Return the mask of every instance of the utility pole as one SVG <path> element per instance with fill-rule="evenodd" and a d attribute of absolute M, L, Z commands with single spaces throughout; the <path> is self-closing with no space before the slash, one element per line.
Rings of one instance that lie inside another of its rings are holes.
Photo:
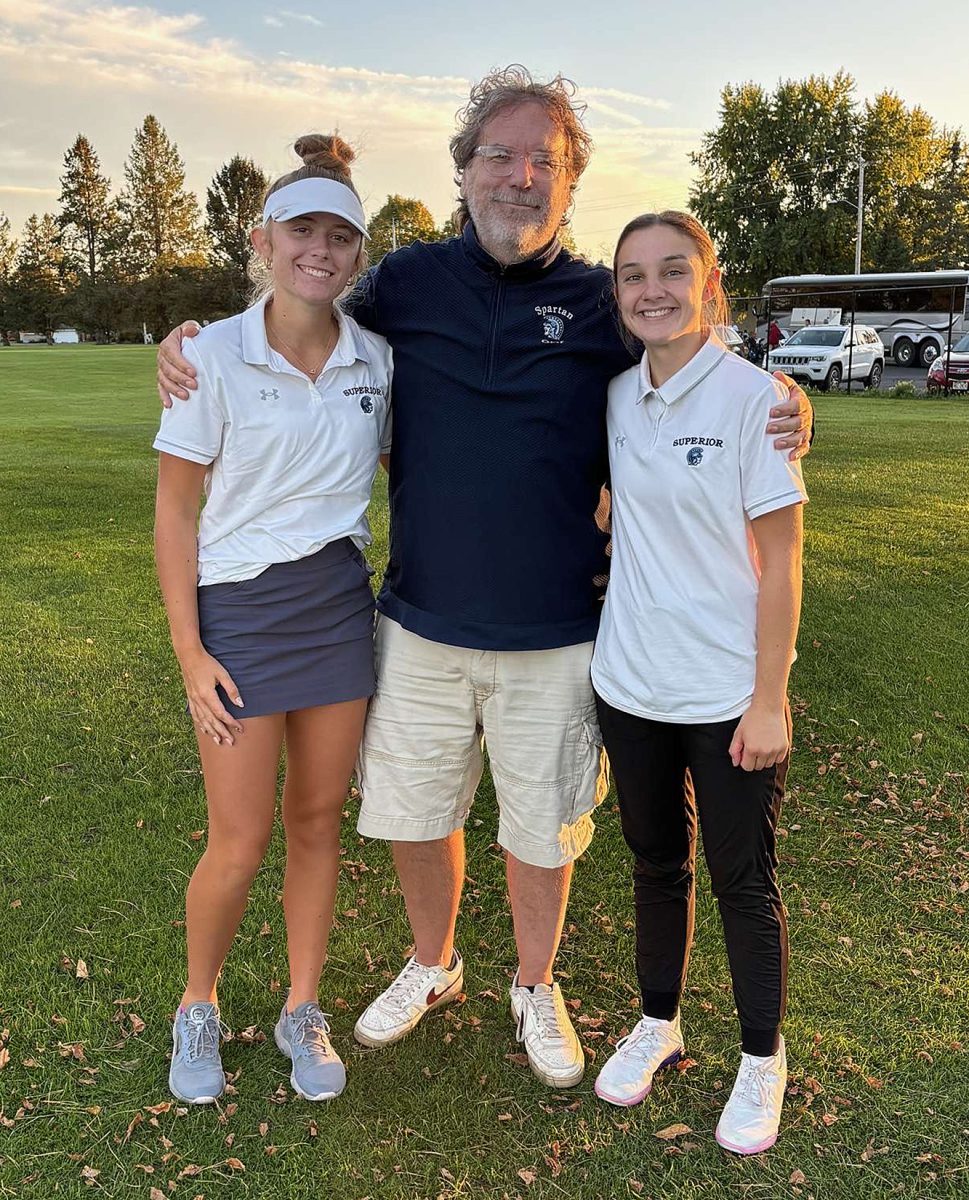
<path fill-rule="evenodd" d="M 858 169 L 857 225 L 856 230 L 855 261 L 855 274 L 861 274 L 861 269 L 862 236 L 863 230 L 864 173 L 866 164 L 859 151 Z"/>

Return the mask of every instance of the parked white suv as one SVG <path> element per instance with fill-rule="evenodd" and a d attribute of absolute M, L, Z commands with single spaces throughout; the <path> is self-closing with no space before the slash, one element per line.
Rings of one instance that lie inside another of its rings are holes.
<path fill-rule="evenodd" d="M 768 354 L 768 371 L 779 369 L 800 381 L 822 386 L 826 390 L 836 390 L 848 374 L 850 356 L 852 381 L 862 380 L 867 388 L 878 388 L 884 371 L 885 347 L 878 334 L 872 327 L 855 324 L 853 344 L 851 327 L 843 325 L 804 326 Z"/>

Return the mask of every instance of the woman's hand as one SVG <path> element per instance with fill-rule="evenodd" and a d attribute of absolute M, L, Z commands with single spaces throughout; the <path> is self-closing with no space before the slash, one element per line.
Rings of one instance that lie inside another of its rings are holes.
<path fill-rule="evenodd" d="M 785 711 L 757 707 L 752 704 L 742 717 L 736 728 L 728 751 L 733 765 L 747 771 L 761 770 L 783 761 L 791 749 Z"/>
<path fill-rule="evenodd" d="M 226 669 L 202 648 L 179 659 L 191 714 L 200 734 L 211 737 L 220 746 L 225 740 L 230 746 L 234 744 L 233 733 L 241 734 L 244 728 L 239 721 L 228 713 L 218 696 L 215 686 L 220 684 L 235 705 L 242 707 L 243 703 L 237 687 Z"/>
<path fill-rule="evenodd" d="M 181 354 L 182 341 L 184 337 L 195 337 L 200 329 L 197 322 L 190 320 L 181 324 L 168 334 L 159 346 L 157 357 L 157 385 L 160 398 L 165 409 L 172 406 L 172 394 L 182 400 L 189 400 L 189 391 L 197 388 L 195 368 Z"/>
<path fill-rule="evenodd" d="M 783 434 L 774 441 L 775 449 L 790 449 L 789 461 L 795 461 L 809 453 L 814 414 L 812 407 L 805 392 L 794 380 L 782 372 L 776 371 L 772 374 L 788 390 L 789 396 L 787 401 L 774 406 L 771 410 L 771 421 L 767 428 L 767 434 Z"/>

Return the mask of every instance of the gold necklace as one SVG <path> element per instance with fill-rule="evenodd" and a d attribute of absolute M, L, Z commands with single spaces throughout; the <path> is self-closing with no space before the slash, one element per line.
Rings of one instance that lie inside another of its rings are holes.
<path fill-rule="evenodd" d="M 315 369 L 308 364 L 290 343 L 285 340 L 274 326 L 269 326 L 268 333 L 271 339 L 279 343 L 293 360 L 293 365 L 297 366 L 306 376 L 315 382 L 332 352 L 339 335 L 339 326 L 335 317 L 331 315 L 331 328 L 321 358 Z M 266 314 L 271 319 L 272 315 Z"/>

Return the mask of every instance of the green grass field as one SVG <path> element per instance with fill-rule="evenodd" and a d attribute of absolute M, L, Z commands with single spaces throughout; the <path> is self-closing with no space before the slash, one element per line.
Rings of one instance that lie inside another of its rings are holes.
<path fill-rule="evenodd" d="M 223 1052 L 236 1089 L 219 1109 L 186 1111 L 170 1103 L 166 1085 L 170 1016 L 182 987 L 182 897 L 206 827 L 203 790 L 152 566 L 154 355 L 148 348 L 0 348 L 0 1162 L 0 1197 L 267 1198 L 582 1197 L 953 1197 L 969 1195 L 969 848 L 966 768 L 969 746 L 969 509 L 965 474 L 969 413 L 966 402 L 818 397 L 819 438 L 809 460 L 805 608 L 794 680 L 796 752 L 782 838 L 783 882 L 791 922 L 792 968 L 787 1038 L 792 1074 L 780 1141 L 770 1154 L 742 1161 L 723 1154 L 712 1133 L 736 1065 L 737 1038 L 718 919 L 703 878 L 685 1022 L 690 1060 L 632 1111 L 605 1107 L 591 1092 L 596 1067 L 637 1016 L 627 859 L 611 798 L 601 810 L 597 839 L 578 867 L 559 971 L 591 1063 L 584 1083 L 570 1093 L 546 1091 L 521 1062 L 505 998 L 515 960 L 490 786 L 483 787 L 474 815 L 459 941 L 467 962 L 466 1002 L 431 1018 L 394 1050 L 364 1053 L 350 1037 L 355 1015 L 401 967 L 409 937 L 387 850 L 358 840 L 348 802 L 338 920 L 322 992 L 350 1078 L 342 1098 L 322 1107 L 295 1100 L 271 1034 L 286 976 L 280 892 L 283 842 L 275 840 L 220 987 L 224 1016 L 237 1035 Z M 375 564 L 387 550 L 384 487 L 374 498 Z M 675 1123 L 691 1130 L 669 1141 L 657 1135 Z"/>

